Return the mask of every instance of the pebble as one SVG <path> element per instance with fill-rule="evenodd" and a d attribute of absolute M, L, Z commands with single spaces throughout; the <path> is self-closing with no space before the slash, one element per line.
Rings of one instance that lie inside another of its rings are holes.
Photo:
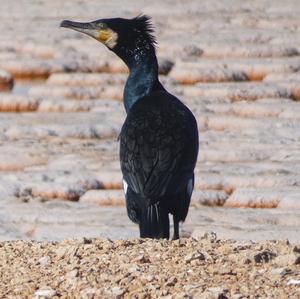
<path fill-rule="evenodd" d="M 34 294 L 36 298 L 51 298 L 57 295 L 57 292 L 51 288 L 49 287 L 44 287 L 46 288 L 42 288 L 36 291 Z"/>
<path fill-rule="evenodd" d="M 267 263 L 269 262 L 277 256 L 276 253 L 266 250 L 264 251 L 263 251 L 259 253 L 254 255 L 254 257 L 253 257 L 255 262 L 258 263 Z"/>
<path fill-rule="evenodd" d="M 211 242 L 212 243 L 216 241 L 217 239 L 217 234 L 215 232 L 211 231 L 207 232 L 205 232 L 204 236 L 200 239 Z"/>
<path fill-rule="evenodd" d="M 300 256 L 297 256 L 293 253 L 289 254 L 288 254 L 277 256 L 274 260 L 274 264 L 275 262 L 278 266 L 289 265 L 296 264 L 300 263 Z"/>
<path fill-rule="evenodd" d="M 198 252 L 192 253 L 190 254 L 185 257 L 184 260 L 187 262 L 185 263 L 189 263 L 194 260 L 205 260 L 205 256 L 202 252 L 196 251 Z"/>
<path fill-rule="evenodd" d="M 300 280 L 292 279 L 290 279 L 287 283 L 287 285 L 300 285 Z"/>
<path fill-rule="evenodd" d="M 38 261 L 41 266 L 46 266 L 50 264 L 51 262 L 51 258 L 48 256 L 44 256 L 42 257 L 38 260 Z"/>
<path fill-rule="evenodd" d="M 116 296 L 116 298 L 122 298 L 120 297 L 124 294 L 124 290 L 122 288 L 118 287 L 114 287 L 110 289 L 109 288 L 109 292 L 114 296 Z"/>

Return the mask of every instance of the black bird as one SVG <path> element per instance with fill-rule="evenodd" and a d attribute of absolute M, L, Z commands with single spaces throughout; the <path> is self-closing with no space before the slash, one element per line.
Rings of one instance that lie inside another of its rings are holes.
<path fill-rule="evenodd" d="M 111 19 L 102 19 L 87 23 L 82 23 L 65 20 L 60 25 L 84 33 L 101 42 L 122 59 L 128 67 L 130 72 L 124 90 L 124 104 L 127 115 L 120 134 L 120 158 L 128 216 L 131 220 L 139 225 L 140 237 L 157 238 L 169 238 L 169 213 L 173 215 L 174 225 L 174 239 L 179 239 L 179 222 L 184 221 L 187 215 L 194 184 L 194 172 L 198 151 L 198 131 L 196 121 L 192 113 L 179 99 L 167 92 L 158 79 L 158 64 L 155 49 L 156 42 L 153 33 L 153 27 L 148 16 L 141 15 L 132 19 L 115 18 Z"/>

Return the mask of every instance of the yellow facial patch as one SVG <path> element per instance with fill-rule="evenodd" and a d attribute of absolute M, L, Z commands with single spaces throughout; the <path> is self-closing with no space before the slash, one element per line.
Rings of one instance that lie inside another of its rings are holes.
<path fill-rule="evenodd" d="M 104 29 L 106 30 L 101 30 L 99 31 L 99 35 L 97 39 L 101 42 L 108 46 L 110 48 L 112 48 L 117 44 L 118 34 L 114 31 L 110 29 Z"/>

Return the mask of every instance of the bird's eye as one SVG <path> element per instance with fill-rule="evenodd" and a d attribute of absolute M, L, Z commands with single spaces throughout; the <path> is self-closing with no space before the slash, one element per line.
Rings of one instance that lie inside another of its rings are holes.
<path fill-rule="evenodd" d="M 108 28 L 106 24 L 104 23 L 99 23 L 98 25 L 99 29 L 103 30 Z"/>

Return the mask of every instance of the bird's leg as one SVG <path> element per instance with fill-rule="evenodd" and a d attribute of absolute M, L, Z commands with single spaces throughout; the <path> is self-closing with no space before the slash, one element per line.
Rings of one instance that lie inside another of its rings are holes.
<path fill-rule="evenodd" d="M 173 216 L 174 230 L 174 234 L 172 240 L 176 240 L 179 239 L 179 221 L 178 221 L 176 216 Z"/>

